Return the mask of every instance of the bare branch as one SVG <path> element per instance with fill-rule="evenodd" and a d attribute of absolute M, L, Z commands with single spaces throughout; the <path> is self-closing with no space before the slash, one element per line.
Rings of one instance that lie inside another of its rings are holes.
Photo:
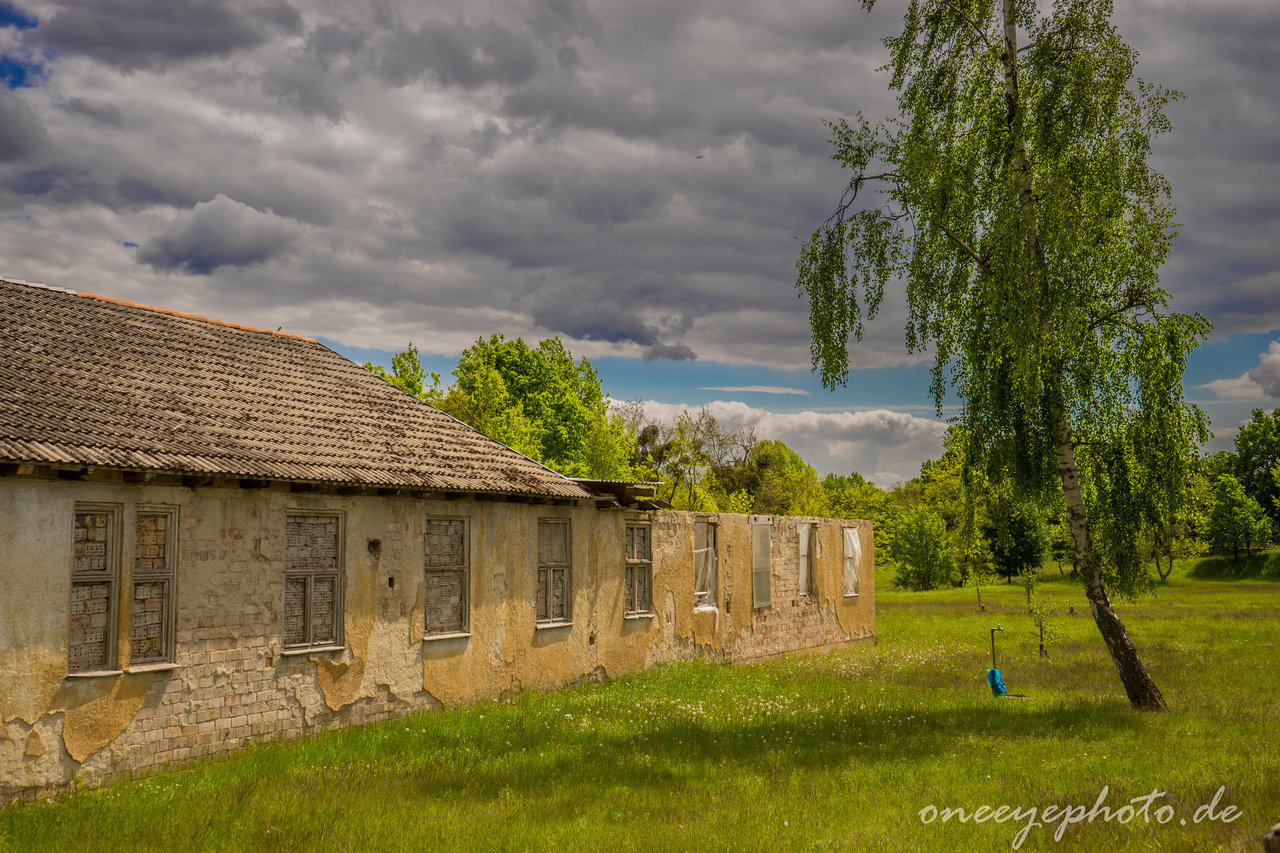
<path fill-rule="evenodd" d="M 985 33 L 979 26 L 952 3 L 947 0 L 938 0 L 944 5 L 949 8 L 979 36 L 989 50 L 994 48 Z"/>
<path fill-rule="evenodd" d="M 947 236 L 954 243 L 973 259 L 984 272 L 990 273 L 991 271 L 985 258 L 980 255 L 961 238 L 950 229 L 945 222 L 938 220 L 937 224 Z"/>

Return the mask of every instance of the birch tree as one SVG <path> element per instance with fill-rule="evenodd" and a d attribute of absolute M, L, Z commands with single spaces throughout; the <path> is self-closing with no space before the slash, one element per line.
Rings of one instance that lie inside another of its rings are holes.
<path fill-rule="evenodd" d="M 1140 484 L 1182 475 L 1191 447 L 1206 434 L 1204 416 L 1183 400 L 1181 383 L 1187 355 L 1209 332 L 1208 320 L 1171 311 L 1157 274 L 1175 235 L 1167 181 L 1149 165 L 1151 139 L 1171 128 L 1163 109 L 1175 94 L 1134 78 L 1137 56 L 1110 24 L 1111 4 L 1105 0 L 1060 0 L 1044 11 L 1032 0 L 910 0 L 899 35 L 888 38 L 890 86 L 898 95 L 898 115 L 874 124 L 861 116 L 831 123 L 834 156 L 853 174 L 835 211 L 802 247 L 796 284 L 810 302 L 813 364 L 829 387 L 847 382 L 849 337 L 861 338 L 865 321 L 875 316 L 889 280 L 905 282 L 909 316 L 905 338 L 910 351 L 934 350 L 931 392 L 940 412 L 948 385 L 959 396 L 969 461 L 1009 475 L 1022 493 L 1045 500 L 1064 500 L 1076 557 L 1093 615 L 1133 707 L 1156 709 L 1167 706 L 1111 603 L 1109 589 L 1130 595 L 1152 582 L 1133 542 L 1144 521 Z"/>

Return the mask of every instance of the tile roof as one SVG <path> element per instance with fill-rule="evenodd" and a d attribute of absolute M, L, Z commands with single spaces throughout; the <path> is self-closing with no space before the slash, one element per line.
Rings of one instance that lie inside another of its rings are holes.
<path fill-rule="evenodd" d="M 314 340 L 96 296 L 0 279 L 0 460 L 311 482 L 579 498 L 592 494 L 579 485 L 396 388 Z"/>

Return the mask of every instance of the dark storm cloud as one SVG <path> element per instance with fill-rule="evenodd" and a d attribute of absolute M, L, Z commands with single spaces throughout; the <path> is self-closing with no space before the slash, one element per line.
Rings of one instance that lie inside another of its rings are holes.
<path fill-rule="evenodd" d="M 681 344 L 660 344 L 649 347 L 644 354 L 644 361 L 649 362 L 658 360 L 691 361 L 697 359 L 697 354 L 688 346 Z"/>
<path fill-rule="evenodd" d="M 264 213 L 219 194 L 213 200 L 196 205 L 191 211 L 180 214 L 161 232 L 142 244 L 137 253 L 138 260 L 160 271 L 179 272 L 196 275 L 208 275 L 222 266 L 248 266 L 262 264 L 285 252 L 299 235 L 300 226 L 270 213 Z"/>
<path fill-rule="evenodd" d="M 441 85 L 472 89 L 491 83 L 507 86 L 517 85 L 531 79 L 538 69 L 540 52 L 536 40 L 524 31 L 509 29 L 495 22 L 485 22 L 474 25 L 461 21 L 449 23 L 437 20 L 423 22 L 416 30 L 398 30 L 380 43 L 376 69 L 382 79 L 394 86 L 406 86 L 429 74 Z"/>
<path fill-rule="evenodd" d="M 46 24 L 28 32 L 27 38 L 66 54 L 84 55 L 126 71 L 161 68 L 171 64 L 199 58 L 222 57 L 263 44 L 278 31 L 289 33 L 301 30 L 302 18 L 285 0 L 253 0 L 237 3 L 226 0 L 95 0 L 91 3 L 64 4 Z"/>
<path fill-rule="evenodd" d="M 1280 63 L 1274 47 L 1280 28 L 1280 6 L 1268 0 L 1228 0 L 1208 6 L 1191 0 L 1136 0 L 1118 5 L 1116 19 L 1122 34 L 1141 51 L 1138 74 L 1146 80 L 1184 92 L 1186 97 L 1168 107 L 1175 130 L 1154 143 L 1155 164 L 1171 181 L 1181 231 L 1170 259 L 1162 272 L 1162 283 L 1173 293 L 1175 308 L 1204 311 L 1222 333 L 1269 331 L 1280 325 L 1280 266 L 1275 235 L 1280 227 L 1280 201 L 1271 193 L 1259 193 L 1258 187 L 1275 185 L 1280 167 L 1280 100 L 1274 82 Z"/>
<path fill-rule="evenodd" d="M 325 70 L 315 63 L 303 61 L 295 61 L 270 68 L 263 75 L 263 91 L 267 94 L 277 97 L 282 103 L 295 109 L 302 115 L 310 117 L 320 117 L 335 123 L 343 120 L 345 116 L 344 105 L 325 76 Z"/>
<path fill-rule="evenodd" d="M 64 108 L 67 112 L 86 116 L 99 123 L 119 128 L 123 126 L 123 117 L 120 108 L 114 104 L 92 101 L 79 97 L 73 97 L 67 101 Z"/>
<path fill-rule="evenodd" d="M 594 168 L 589 164 L 564 160 L 528 159 L 496 176 L 495 190 L 508 198 L 544 200 L 552 211 L 584 223 L 604 228 L 654 216 L 661 213 L 673 193 L 663 176 L 620 168 Z"/>
<path fill-rule="evenodd" d="M 13 162 L 38 154 L 48 143 L 48 135 L 35 112 L 17 96 L 0 88 L 0 163 Z"/>
<path fill-rule="evenodd" d="M 615 343 L 629 341 L 648 346 L 656 343 L 657 329 L 644 323 L 638 316 L 636 305 L 624 306 L 615 301 L 603 300 L 573 304 L 573 293 L 567 293 L 558 302 L 540 301 L 533 306 L 532 317 L 536 323 L 553 331 L 579 339 L 603 341 Z"/>

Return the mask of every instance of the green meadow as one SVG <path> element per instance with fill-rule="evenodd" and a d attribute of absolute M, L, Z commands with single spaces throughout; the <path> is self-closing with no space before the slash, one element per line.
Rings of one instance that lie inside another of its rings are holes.
<path fill-rule="evenodd" d="M 1039 593 L 1060 603 L 1059 640 L 1042 659 L 1022 588 L 984 586 L 981 612 L 973 588 L 922 593 L 880 591 L 875 644 L 738 666 L 681 663 L 599 685 L 420 716 L 300 740 L 262 744 L 226 758 L 99 788 L 81 787 L 55 800 L 0 807 L 0 850 L 250 851 L 449 850 L 1261 850 L 1258 837 L 1280 818 L 1280 554 L 1267 554 L 1247 563 L 1207 560 L 1180 564 L 1156 594 L 1117 606 L 1172 711 L 1158 714 L 1131 711 L 1077 585 L 1047 569 Z M 1011 692 L 1028 698 L 994 699 L 985 681 L 995 624 L 1000 668 Z"/>

